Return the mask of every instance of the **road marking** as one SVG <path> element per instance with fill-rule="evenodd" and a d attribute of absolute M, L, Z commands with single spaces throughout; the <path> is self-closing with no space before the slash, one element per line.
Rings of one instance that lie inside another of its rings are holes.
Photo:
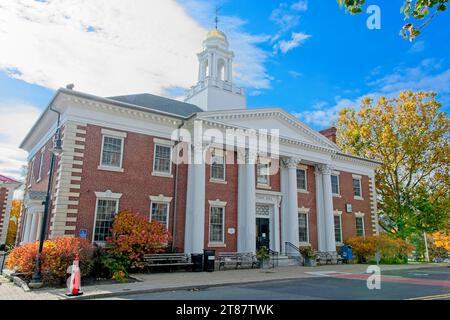
<path fill-rule="evenodd" d="M 446 293 L 448 294 L 433 295 L 429 296 L 418 297 L 406 299 L 404 300 L 437 300 L 450 299 L 450 293 Z"/>
<path fill-rule="evenodd" d="M 327 277 L 331 277 L 341 275 L 351 275 L 351 273 L 340 272 L 334 271 L 319 271 L 315 272 L 305 272 L 305 274 L 309 274 L 318 276 Z"/>
<path fill-rule="evenodd" d="M 450 287 L 450 281 L 448 280 L 423 279 L 419 278 L 412 278 L 396 276 L 385 276 L 381 275 L 381 281 L 401 283 L 405 283 L 419 285 L 423 285 L 443 287 Z M 330 271 L 318 271 L 316 272 L 305 272 L 305 273 L 317 276 L 326 277 L 330 277 L 343 279 L 356 280 L 361 280 L 366 281 L 370 276 L 370 274 L 354 274 L 342 272 Z"/>

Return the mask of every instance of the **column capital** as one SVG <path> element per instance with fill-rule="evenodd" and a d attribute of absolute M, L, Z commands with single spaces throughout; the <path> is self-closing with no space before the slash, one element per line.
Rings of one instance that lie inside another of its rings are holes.
<path fill-rule="evenodd" d="M 290 158 L 285 158 L 281 160 L 282 164 L 285 168 L 296 169 L 300 162 L 301 162 L 301 158 L 295 157 L 288 157 Z"/>
<path fill-rule="evenodd" d="M 316 166 L 319 172 L 324 175 L 331 175 L 332 173 L 332 167 L 330 165 L 326 164 L 318 164 Z"/>

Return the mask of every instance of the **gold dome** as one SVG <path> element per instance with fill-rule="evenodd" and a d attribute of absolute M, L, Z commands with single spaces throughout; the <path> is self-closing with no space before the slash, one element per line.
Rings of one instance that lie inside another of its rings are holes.
<path fill-rule="evenodd" d="M 218 38 L 222 39 L 226 41 L 227 39 L 225 33 L 218 29 L 214 29 L 210 31 L 209 31 L 207 35 L 207 39 L 214 38 Z"/>

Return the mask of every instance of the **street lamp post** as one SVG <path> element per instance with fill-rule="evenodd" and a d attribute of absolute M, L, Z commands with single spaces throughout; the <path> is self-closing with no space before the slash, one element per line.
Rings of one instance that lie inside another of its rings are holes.
<path fill-rule="evenodd" d="M 46 196 L 44 202 L 44 211 L 43 220 L 41 225 L 39 247 L 38 252 L 36 258 L 36 264 L 32 279 L 30 283 L 30 287 L 37 288 L 41 287 L 43 283 L 42 279 L 41 268 L 41 261 L 40 257 L 42 253 L 44 241 L 45 241 L 45 235 L 47 227 L 47 223 L 49 212 L 53 179 L 54 164 L 57 156 L 62 153 L 62 143 L 60 135 L 59 120 L 59 116 L 58 118 L 57 130 L 55 135 L 54 146 L 52 150 L 48 183 Z"/>

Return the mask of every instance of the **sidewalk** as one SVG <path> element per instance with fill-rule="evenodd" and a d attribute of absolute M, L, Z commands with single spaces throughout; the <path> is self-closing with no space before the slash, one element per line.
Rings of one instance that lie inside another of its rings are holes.
<path fill-rule="evenodd" d="M 181 290 L 238 284 L 246 284 L 250 283 L 304 278 L 321 277 L 320 272 L 333 271 L 354 274 L 362 274 L 366 272 L 368 265 L 325 265 L 312 268 L 297 266 L 282 267 L 275 269 L 260 269 L 238 270 L 218 271 L 211 273 L 178 272 L 168 273 L 139 274 L 134 276 L 142 281 L 141 282 L 118 284 L 109 284 L 83 287 L 84 295 L 69 299 L 90 299 L 112 297 L 135 294 L 166 291 Z M 68 299 L 65 295 L 68 289 L 43 289 L 30 292 L 26 292 L 10 283 L 2 283 L 0 286 L 0 299 L 28 299 L 43 300 Z M 380 265 L 381 271 L 413 269 L 435 267 L 443 266 L 440 264 L 409 264 L 407 265 Z"/>

